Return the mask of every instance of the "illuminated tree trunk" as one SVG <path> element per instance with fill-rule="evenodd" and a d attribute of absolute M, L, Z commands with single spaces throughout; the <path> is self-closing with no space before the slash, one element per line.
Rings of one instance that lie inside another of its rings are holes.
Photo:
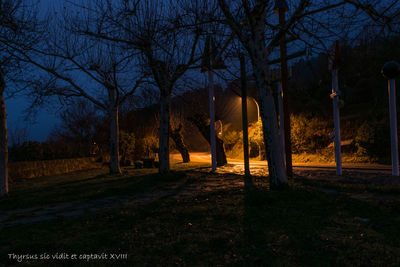
<path fill-rule="evenodd" d="M 170 119 L 170 94 L 167 93 L 166 90 L 161 90 L 160 107 L 160 124 L 159 147 L 159 173 L 163 174 L 168 173 L 170 169 L 169 163 L 169 153 Z"/>
<path fill-rule="evenodd" d="M 190 162 L 190 158 L 189 151 L 186 145 L 185 145 L 182 133 L 182 124 L 180 124 L 177 129 L 172 129 L 171 125 L 170 127 L 171 133 L 171 137 L 175 144 L 177 149 L 180 153 L 182 157 L 183 162 L 186 163 Z"/>
<path fill-rule="evenodd" d="M 278 126 L 275 105 L 272 89 L 269 85 L 268 80 L 268 67 L 266 63 L 267 56 L 264 48 L 265 46 L 263 40 L 257 40 L 255 36 L 255 40 L 250 41 L 248 46 L 249 54 L 252 62 L 256 83 L 256 87 L 260 101 L 259 102 L 261 116 L 263 129 L 264 140 L 268 165 L 271 188 L 282 188 L 287 186 L 288 182 L 285 169 L 283 153 L 278 132 Z"/>
<path fill-rule="evenodd" d="M 265 21 L 266 11 L 269 1 L 256 1 L 252 10 L 249 10 L 248 1 L 243 1 L 247 6 L 246 14 L 247 18 L 247 22 L 243 23 L 238 23 L 235 16 L 232 14 L 229 6 L 225 0 L 218 0 L 219 5 L 225 15 L 227 22 L 247 51 L 251 60 L 256 83 L 256 87 L 258 94 L 260 110 L 262 122 L 265 147 L 268 164 L 270 183 L 271 188 L 285 188 L 288 184 L 284 162 L 283 151 L 279 140 L 277 118 L 272 88 L 269 86 L 269 72 L 267 62 L 268 57 L 266 48 L 265 37 L 265 32 L 266 28 Z"/>
<path fill-rule="evenodd" d="M 198 114 L 194 116 L 187 119 L 192 122 L 198 128 L 200 132 L 203 136 L 208 142 L 210 145 L 210 125 L 207 125 L 205 120 L 203 116 L 202 116 Z M 216 160 L 217 166 L 223 166 L 227 164 L 227 160 L 224 147 L 224 143 L 222 139 L 218 138 L 218 136 L 216 136 L 216 154 L 217 158 Z"/>
<path fill-rule="evenodd" d="M 8 151 L 7 128 L 7 116 L 5 103 L 4 98 L 5 83 L 3 74 L 0 72 L 0 116 L 1 123 L 0 132 L 0 198 L 8 193 L 8 172 L 7 168 L 8 160 Z"/>

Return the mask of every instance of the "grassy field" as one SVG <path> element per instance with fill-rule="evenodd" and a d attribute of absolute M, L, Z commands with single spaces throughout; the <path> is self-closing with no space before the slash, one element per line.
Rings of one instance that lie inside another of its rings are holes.
<path fill-rule="evenodd" d="M 191 165 L 181 165 L 169 176 L 156 175 L 154 170 L 140 170 L 126 169 L 121 176 L 111 176 L 100 170 L 41 179 L 13 185 L 9 197 L 0 201 L 0 210 L 5 212 L 31 207 L 45 207 L 51 204 L 99 199 L 112 196 L 123 198 L 125 202 L 120 207 L 69 218 L 62 218 L 5 228 L 0 231 L 0 264 L 17 264 L 16 259 L 9 259 L 9 253 L 42 256 L 46 253 L 51 257 L 56 255 L 63 256 L 95 254 L 108 256 L 108 260 L 51 260 L 24 260 L 21 264 L 81 265 L 156 266 L 357 266 L 400 266 L 400 185 L 379 185 L 355 183 L 342 183 L 304 179 L 299 176 L 291 182 L 290 190 L 283 191 L 268 191 L 265 179 L 258 178 L 257 189 L 252 192 L 244 192 L 242 177 L 235 175 L 210 174 L 203 171 L 193 171 Z M 167 188 L 175 188 L 170 193 L 150 201 L 130 204 L 129 199 L 137 194 L 156 194 Z M 111 255 L 121 255 L 125 259 L 110 259 Z M 353 197 L 362 194 L 369 197 Z"/>

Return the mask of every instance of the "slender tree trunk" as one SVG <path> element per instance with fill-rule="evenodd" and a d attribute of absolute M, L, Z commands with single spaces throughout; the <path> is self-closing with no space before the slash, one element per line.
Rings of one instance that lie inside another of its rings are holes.
<path fill-rule="evenodd" d="M 4 98 L 5 83 L 3 74 L 0 72 L 0 116 L 1 123 L 0 132 L 0 197 L 2 197 L 8 193 L 8 171 L 7 167 L 8 163 L 8 151 L 7 128 L 7 120 L 6 107 L 5 103 Z"/>
<path fill-rule="evenodd" d="M 160 127 L 159 150 L 159 173 L 164 174 L 170 171 L 169 153 L 170 119 L 170 95 L 163 90 L 161 90 L 160 107 Z"/>
<path fill-rule="evenodd" d="M 190 158 L 189 151 L 186 145 L 185 145 L 182 133 L 182 125 L 178 125 L 180 126 L 176 129 L 172 129 L 171 125 L 170 127 L 171 133 L 171 137 L 175 144 L 177 149 L 180 153 L 182 157 L 183 162 L 186 163 L 190 162 Z"/>
<path fill-rule="evenodd" d="M 283 151 L 280 142 L 278 131 L 278 126 L 275 105 L 272 90 L 268 83 L 268 66 L 265 64 L 267 57 L 265 49 L 264 50 L 265 45 L 263 40 L 257 40 L 250 43 L 248 48 L 252 63 L 256 82 L 256 87 L 258 92 L 260 109 L 263 129 L 264 140 L 269 171 L 270 183 L 271 188 L 285 188 L 288 184 L 284 162 Z"/>
<path fill-rule="evenodd" d="M 110 114 L 110 173 L 121 173 L 120 165 L 119 160 L 119 133 L 118 112 L 118 105 L 116 105 L 111 109 Z"/>

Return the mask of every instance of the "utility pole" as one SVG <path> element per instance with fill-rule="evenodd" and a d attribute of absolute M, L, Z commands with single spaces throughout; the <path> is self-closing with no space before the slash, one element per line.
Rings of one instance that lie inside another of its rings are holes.
<path fill-rule="evenodd" d="M 283 33 L 280 42 L 280 49 L 281 71 L 281 78 L 282 86 L 283 102 L 284 124 L 284 133 L 286 171 L 288 177 L 293 177 L 292 162 L 292 154 L 291 133 L 290 116 L 289 107 L 288 84 L 287 52 L 286 41 L 285 33 Z M 276 0 L 275 3 L 274 12 L 279 14 L 279 25 L 284 28 L 285 22 L 285 14 L 288 10 L 288 6 L 285 0 Z"/>
<path fill-rule="evenodd" d="M 244 161 L 245 177 L 248 178 L 250 177 L 249 158 L 249 153 L 248 132 L 248 126 L 247 105 L 247 82 L 246 78 L 245 59 L 243 54 L 240 54 L 241 77 L 241 82 L 242 104 L 242 117 L 243 137 L 243 141 Z"/>
<path fill-rule="evenodd" d="M 208 72 L 209 84 L 209 103 L 210 125 L 210 144 L 211 148 L 212 164 L 212 171 L 213 173 L 216 169 L 217 162 L 216 161 L 216 145 L 215 124 L 215 108 L 214 104 L 215 100 L 214 91 L 213 72 L 211 68 Z M 213 64 L 211 56 L 212 53 L 210 53 L 210 65 L 212 66 Z M 211 45 L 211 38 L 209 42 L 210 52 L 212 48 Z"/>
<path fill-rule="evenodd" d="M 279 125 L 280 141 L 283 151 L 285 155 L 285 142 L 284 123 L 284 115 L 283 106 L 282 87 L 282 83 L 280 82 L 278 82 L 278 101 L 279 119 Z M 285 167 L 286 165 L 286 158 L 285 160 Z"/>
<path fill-rule="evenodd" d="M 339 98 L 341 94 L 338 84 L 338 78 L 339 58 L 340 60 L 339 53 L 339 44 L 336 40 L 331 48 L 329 60 L 329 68 L 332 73 L 332 92 L 330 96 L 333 101 L 333 105 L 334 127 L 335 127 L 334 132 L 335 162 L 336 160 L 336 175 L 342 175 L 342 166 L 341 147 L 340 124 Z"/>
<path fill-rule="evenodd" d="M 212 166 L 212 172 L 216 171 L 217 161 L 216 143 L 215 124 L 215 109 L 214 102 L 215 104 L 214 87 L 214 82 L 213 71 L 227 68 L 221 60 L 221 55 L 222 51 L 219 53 L 217 52 L 212 39 L 211 36 L 208 36 L 205 45 L 203 56 L 203 60 L 201 69 L 201 73 L 208 72 L 208 78 L 209 100 L 209 105 L 210 127 L 210 139 Z M 225 45 L 229 44 L 230 38 Z"/>
<path fill-rule="evenodd" d="M 391 147 L 392 169 L 392 176 L 399 176 L 399 164 L 398 149 L 397 122 L 396 99 L 396 92 L 395 79 L 400 73 L 400 63 L 393 61 L 386 63 L 383 67 L 381 71 L 384 77 L 388 79 L 389 106 L 390 116 L 391 140 Z"/>

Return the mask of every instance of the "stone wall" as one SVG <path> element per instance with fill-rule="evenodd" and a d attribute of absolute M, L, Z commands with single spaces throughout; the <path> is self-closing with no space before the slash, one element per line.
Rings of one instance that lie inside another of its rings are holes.
<path fill-rule="evenodd" d="M 77 171 L 97 168 L 101 168 L 103 164 L 95 162 L 94 158 L 76 158 L 74 159 L 69 159 L 49 160 L 43 161 L 21 162 L 12 162 L 8 164 L 8 169 L 9 177 L 10 181 L 21 179 L 31 179 L 39 177 L 46 176 L 61 174 Z"/>

